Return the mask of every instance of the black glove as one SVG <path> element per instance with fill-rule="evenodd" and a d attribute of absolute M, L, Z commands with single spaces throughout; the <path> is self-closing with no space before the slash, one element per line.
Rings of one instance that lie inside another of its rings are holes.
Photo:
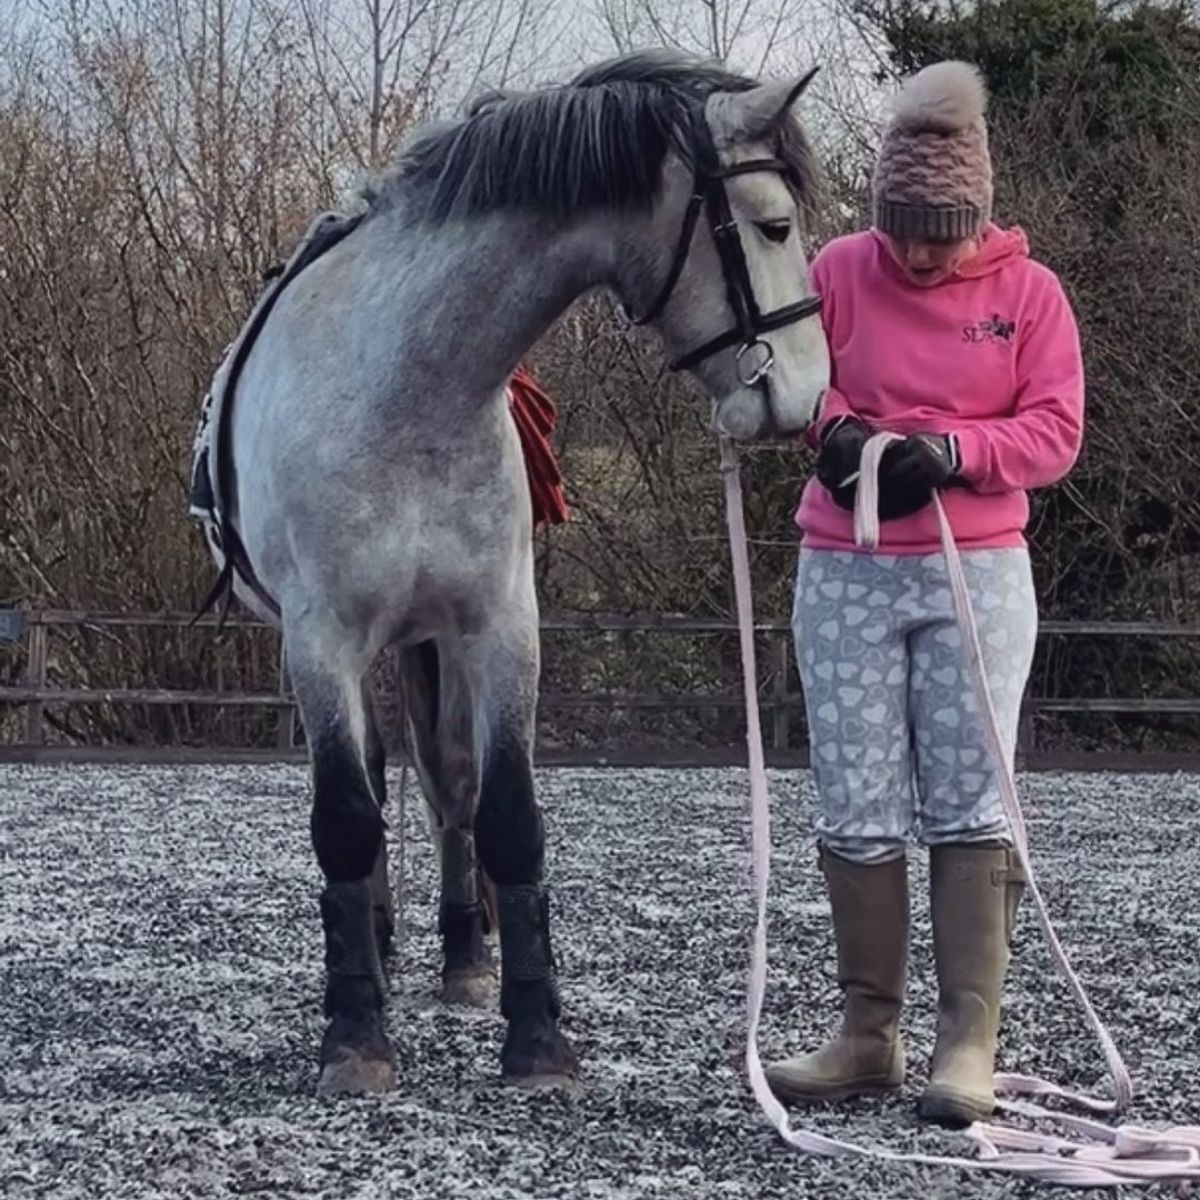
<path fill-rule="evenodd" d="M 888 446 L 881 456 L 879 471 L 879 520 L 891 520 L 914 513 L 929 503 L 935 490 L 954 484 L 961 464 L 957 442 L 951 435 L 917 433 Z"/>
<path fill-rule="evenodd" d="M 816 478 L 831 494 L 835 502 L 844 509 L 853 512 L 857 491 L 857 477 L 863 448 L 871 433 L 866 425 L 854 417 L 846 416 L 834 419 L 822 434 L 816 465 Z M 847 484 L 843 481 L 852 476 L 853 480 Z"/>

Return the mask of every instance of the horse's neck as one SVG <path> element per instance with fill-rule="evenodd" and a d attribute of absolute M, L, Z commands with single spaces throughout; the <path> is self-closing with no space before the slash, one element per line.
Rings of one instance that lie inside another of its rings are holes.
<path fill-rule="evenodd" d="M 613 236 L 602 219 L 582 220 L 568 226 L 541 217 L 506 213 L 486 215 L 440 226 L 408 225 L 384 240 L 401 249 L 400 314 L 407 352 L 426 364 L 442 364 L 453 373 L 459 387 L 484 395 L 500 387 L 520 360 L 554 320 L 582 293 L 608 280 Z"/>

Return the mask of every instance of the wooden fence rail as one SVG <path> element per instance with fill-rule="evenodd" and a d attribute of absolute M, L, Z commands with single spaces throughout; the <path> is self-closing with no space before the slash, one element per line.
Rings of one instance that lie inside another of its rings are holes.
<path fill-rule="evenodd" d="M 52 757 L 60 748 L 68 758 L 70 748 L 45 746 L 45 706 L 90 704 L 167 706 L 190 705 L 273 710 L 278 718 L 275 750 L 280 757 L 293 755 L 296 705 L 288 690 L 285 663 L 280 652 L 277 691 L 257 693 L 147 688 L 85 688 L 52 686 L 48 681 L 50 631 L 69 628 L 181 629 L 193 623 L 192 613 L 138 613 L 0 609 L 0 642 L 25 644 L 24 680 L 17 686 L 0 686 L 0 704 L 24 707 L 23 741 L 0 745 L 0 756 L 11 759 Z M 770 716 L 770 742 L 777 761 L 803 759 L 802 749 L 792 744 L 790 715 L 803 711 L 803 694 L 790 684 L 794 674 L 790 626 L 784 621 L 758 621 L 756 631 L 768 641 L 765 688 L 760 680 L 760 704 Z M 1023 766 L 1038 765 L 1032 718 L 1038 713 L 1083 713 L 1200 716 L 1200 695 L 1181 697 L 1026 697 L 1018 753 Z M 612 708 L 661 712 L 741 709 L 741 693 L 589 691 L 565 692 L 546 691 L 540 697 L 545 710 Z M 541 619 L 541 631 L 587 633 L 631 632 L 670 635 L 737 635 L 733 621 L 658 614 L 549 613 Z M 1039 627 L 1039 637 L 1200 639 L 1200 626 L 1150 622 L 1044 622 Z M 1148 769 L 1200 766 L 1200 752 L 1189 755 L 1147 755 L 1140 760 Z M 232 629 L 269 629 L 261 621 L 233 616 L 225 624 Z M 606 750 L 573 755 L 572 761 L 611 761 L 615 755 Z M 1103 755 L 1083 756 L 1078 765 L 1103 766 Z M 207 616 L 194 623 L 198 628 L 213 627 L 216 618 Z M 673 762 L 689 762 L 687 750 L 667 757 Z M 709 761 L 712 753 L 699 751 L 692 756 L 696 762 Z M 1063 760 L 1061 756 L 1051 756 L 1041 765 Z M 129 748 L 124 757 L 136 757 L 136 748 Z M 256 752 L 270 758 L 270 750 Z"/>

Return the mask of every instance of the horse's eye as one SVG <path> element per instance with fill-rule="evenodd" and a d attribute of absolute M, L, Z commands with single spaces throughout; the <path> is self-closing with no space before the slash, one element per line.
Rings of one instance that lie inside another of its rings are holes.
<path fill-rule="evenodd" d="M 775 243 L 782 243 L 786 241 L 789 235 L 791 227 L 791 223 L 787 218 L 775 220 L 756 222 L 756 226 L 767 239 Z"/>

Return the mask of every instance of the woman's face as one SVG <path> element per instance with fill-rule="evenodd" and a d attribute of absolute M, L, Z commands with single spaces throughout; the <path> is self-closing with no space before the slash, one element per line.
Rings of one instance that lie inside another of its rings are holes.
<path fill-rule="evenodd" d="M 957 269 L 978 252 L 979 239 L 975 237 L 949 242 L 936 242 L 888 237 L 896 260 L 909 280 L 918 286 L 929 287 L 938 284 L 951 277 Z"/>

